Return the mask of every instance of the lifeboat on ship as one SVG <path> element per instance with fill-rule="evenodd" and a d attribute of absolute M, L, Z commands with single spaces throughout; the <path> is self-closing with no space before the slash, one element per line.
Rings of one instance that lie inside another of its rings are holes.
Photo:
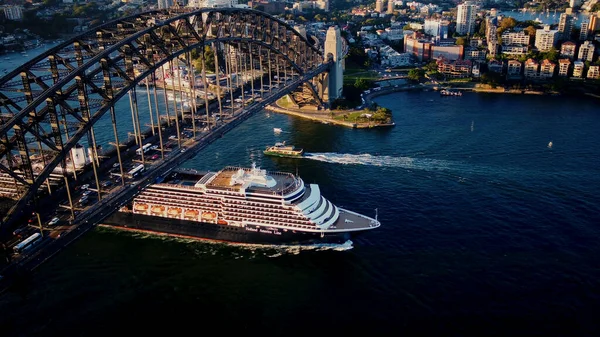
<path fill-rule="evenodd" d="M 200 212 L 197 210 L 186 210 L 184 213 L 184 217 L 187 218 L 193 219 L 197 219 L 198 216 Z"/>
<path fill-rule="evenodd" d="M 226 220 L 222 219 L 218 219 L 217 224 L 222 225 L 227 225 L 228 223 Z"/>
<path fill-rule="evenodd" d="M 177 207 L 170 207 L 167 212 L 169 216 L 179 216 L 181 214 L 182 210 L 181 208 Z"/>
<path fill-rule="evenodd" d="M 203 220 L 211 221 L 211 222 L 215 220 L 217 218 L 217 214 L 214 212 L 203 212 L 202 217 Z"/>
<path fill-rule="evenodd" d="M 163 214 L 166 208 L 163 206 L 153 206 L 151 209 L 151 213 L 158 214 Z"/>
<path fill-rule="evenodd" d="M 146 212 L 148 209 L 148 205 L 144 203 L 136 203 L 134 207 L 134 210 L 138 212 Z"/>

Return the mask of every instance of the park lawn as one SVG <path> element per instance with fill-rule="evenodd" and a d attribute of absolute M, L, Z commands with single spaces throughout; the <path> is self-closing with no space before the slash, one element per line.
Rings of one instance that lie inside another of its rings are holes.
<path fill-rule="evenodd" d="M 365 66 L 359 66 L 347 60 L 346 61 L 346 65 L 344 71 L 344 84 L 354 84 L 357 79 L 362 78 L 369 80 L 374 80 L 379 79 L 380 76 L 377 72 L 364 67 Z"/>
<path fill-rule="evenodd" d="M 353 112 L 349 113 L 337 112 L 334 111 L 334 115 L 333 119 L 341 121 L 354 122 L 366 122 L 369 120 L 365 118 L 360 118 L 360 115 L 365 114 L 364 110 L 360 110 Z M 346 119 L 344 119 L 344 115 L 346 115 L 349 117 Z"/>
<path fill-rule="evenodd" d="M 283 97 L 278 100 L 277 100 L 276 104 L 281 107 L 284 108 L 295 108 L 295 107 L 291 101 L 286 97 L 288 96 L 283 96 Z"/>

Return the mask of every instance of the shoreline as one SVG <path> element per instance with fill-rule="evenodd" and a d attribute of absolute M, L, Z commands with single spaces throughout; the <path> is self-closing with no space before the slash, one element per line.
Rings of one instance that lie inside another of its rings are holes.
<path fill-rule="evenodd" d="M 519 95 L 551 96 L 580 97 L 588 97 L 600 99 L 600 95 L 589 92 L 568 93 L 562 92 L 546 92 L 538 90 L 512 89 L 496 88 L 497 89 L 489 88 L 465 87 L 446 85 L 445 86 L 439 85 L 426 85 L 419 83 L 420 84 L 415 84 L 396 87 L 381 87 L 381 90 L 377 91 L 373 91 L 364 97 L 366 102 L 376 97 L 397 92 L 413 90 L 428 91 L 439 91 L 445 88 L 468 92 L 490 94 Z"/>
<path fill-rule="evenodd" d="M 266 105 L 265 110 L 266 110 L 289 115 L 301 118 L 319 122 L 323 124 L 329 124 L 342 126 L 349 127 L 355 129 L 366 129 L 386 127 L 391 127 L 395 126 L 395 122 L 389 123 L 371 124 L 373 123 L 362 123 L 358 122 L 356 123 L 344 121 L 337 120 L 332 118 L 328 115 L 322 114 L 317 115 L 317 114 L 306 113 L 289 109 L 283 108 L 275 104 Z"/>

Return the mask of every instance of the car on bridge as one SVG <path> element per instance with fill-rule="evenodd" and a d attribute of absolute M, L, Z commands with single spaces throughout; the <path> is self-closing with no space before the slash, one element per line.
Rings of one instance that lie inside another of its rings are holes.
<path fill-rule="evenodd" d="M 53 225 L 57 224 L 60 220 L 58 217 L 54 217 L 48 224 L 49 225 Z"/>

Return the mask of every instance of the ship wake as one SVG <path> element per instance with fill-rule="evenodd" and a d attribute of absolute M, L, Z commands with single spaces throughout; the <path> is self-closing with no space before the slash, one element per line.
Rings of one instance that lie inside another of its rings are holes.
<path fill-rule="evenodd" d="M 430 171 L 433 170 L 442 170 L 457 169 L 457 164 L 450 161 L 426 158 L 419 158 L 388 156 L 379 156 L 368 154 L 351 154 L 329 153 L 307 153 L 304 157 L 307 159 L 330 163 L 349 165 L 364 165 L 386 167 L 395 167 L 409 169 L 414 169 Z"/>
<path fill-rule="evenodd" d="M 212 255 L 220 253 L 225 253 L 229 254 L 236 259 L 246 257 L 266 256 L 272 258 L 288 255 L 297 255 L 303 252 L 310 251 L 347 251 L 353 249 L 353 243 L 350 239 L 342 243 L 323 243 L 301 244 L 262 244 L 240 243 L 226 241 L 214 240 L 183 235 L 169 234 L 136 229 L 127 229 L 105 225 L 99 225 L 104 231 L 112 231 L 124 233 L 128 233 L 131 237 L 141 239 L 157 239 L 169 242 L 176 242 L 190 244 L 199 244 L 194 248 L 198 254 L 208 253 Z M 247 256 L 244 252 L 251 253 Z M 234 251 L 229 250 L 234 248 Z"/>

